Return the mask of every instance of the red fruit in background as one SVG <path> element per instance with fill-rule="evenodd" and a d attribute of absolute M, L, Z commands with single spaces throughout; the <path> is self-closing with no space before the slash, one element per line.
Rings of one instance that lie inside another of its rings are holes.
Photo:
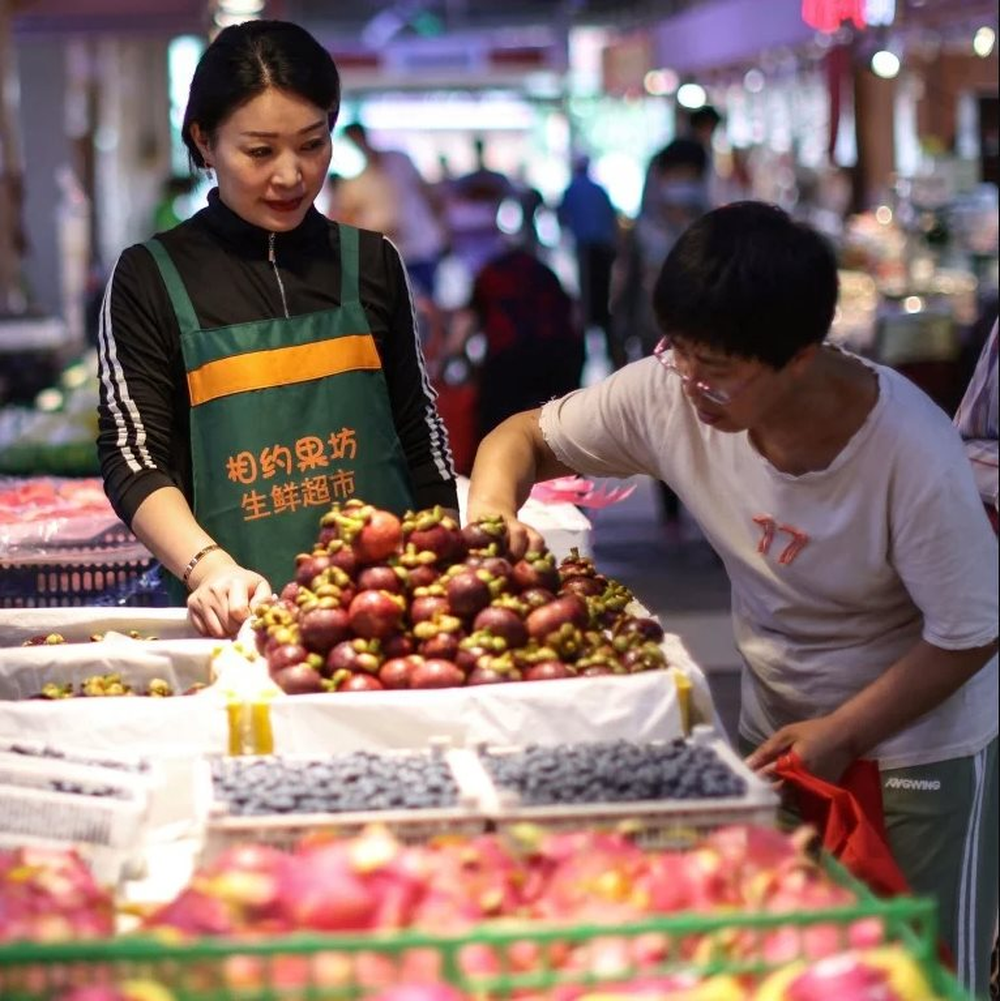
<path fill-rule="evenodd" d="M 376 565 L 366 567 L 360 570 L 357 575 L 358 590 L 382 590 L 392 593 L 401 593 L 403 589 L 403 583 L 400 577 L 393 568 L 386 565 Z"/>
<path fill-rule="evenodd" d="M 436 522 L 433 515 L 426 516 L 418 513 L 416 520 L 417 527 L 405 534 L 406 543 L 412 546 L 419 552 L 429 552 L 434 553 L 439 564 L 446 565 L 460 561 L 465 554 L 465 543 L 458 525 L 452 518 L 442 513 Z"/>
<path fill-rule="evenodd" d="M 269 669 L 272 674 L 293 665 L 302 663 L 308 655 L 307 649 L 301 643 L 286 643 L 269 648 L 265 654 Z"/>
<path fill-rule="evenodd" d="M 421 587 L 426 587 L 434 583 L 439 578 L 439 570 L 434 566 L 430 564 L 420 564 L 409 569 L 406 581 L 406 585 L 411 591 L 416 588 Z"/>
<path fill-rule="evenodd" d="M 320 607 L 304 612 L 300 617 L 299 626 L 302 644 L 311 650 L 324 655 L 336 644 L 350 636 L 350 623 L 348 613 L 345 609 L 333 607 L 328 608 Z"/>
<path fill-rule="evenodd" d="M 405 607 L 403 599 L 384 591 L 368 591 L 360 591 L 352 601 L 349 608 L 349 616 L 351 628 L 358 636 L 369 639 L 385 637 L 399 631 Z"/>
<path fill-rule="evenodd" d="M 283 691 L 290 695 L 319 693 L 324 690 L 319 672 L 307 664 L 303 663 L 297 663 L 272 672 L 272 679 Z"/>
<path fill-rule="evenodd" d="M 621 663 L 631 673 L 636 673 L 648 670 L 660 669 L 666 667 L 666 657 L 661 647 L 652 641 L 645 641 L 631 647 L 620 656 Z"/>
<path fill-rule="evenodd" d="M 295 581 L 301 585 L 308 587 L 315 578 L 331 565 L 331 557 L 325 552 L 319 551 L 309 554 L 300 554 L 296 556 L 295 573 Z"/>
<path fill-rule="evenodd" d="M 432 658 L 417 666 L 413 671 L 410 677 L 411 688 L 418 689 L 424 689 L 454 687 L 462 685 L 465 679 L 463 672 L 458 668 L 456 664 L 448 660 Z"/>
<path fill-rule="evenodd" d="M 371 649 L 368 642 L 359 638 L 344 640 L 334 646 L 327 655 L 325 671 L 329 677 L 339 671 L 376 673 L 381 663 L 381 657 Z"/>
<path fill-rule="evenodd" d="M 509 544 L 509 532 L 505 520 L 500 516 L 486 516 L 470 522 L 463 527 L 462 535 L 467 547 L 470 552 L 481 551 L 490 551 L 499 556 L 507 556 Z"/>
<path fill-rule="evenodd" d="M 506 608 L 491 606 L 485 608 L 477 614 L 473 623 L 473 631 L 486 630 L 493 635 L 503 639 L 509 649 L 523 646 L 528 640 L 528 631 L 524 622 L 516 612 Z"/>
<path fill-rule="evenodd" d="M 509 586 L 513 581 L 513 566 L 508 559 L 500 556 L 487 556 L 481 558 L 480 566 L 493 577 L 504 580 Z"/>
<path fill-rule="evenodd" d="M 154 912 L 145 922 L 146 928 L 174 928 L 191 935 L 229 935 L 237 930 L 234 923 L 236 916 L 234 909 L 224 900 L 188 886 L 177 897 Z"/>
<path fill-rule="evenodd" d="M 567 623 L 581 629 L 586 627 L 589 617 L 586 604 L 582 599 L 574 595 L 566 595 L 557 598 L 547 604 L 531 611 L 526 620 L 526 626 L 531 637 L 541 640 L 559 629 L 562 625 Z"/>
<path fill-rule="evenodd" d="M 353 579 L 357 574 L 359 566 L 359 559 L 353 547 L 346 543 L 337 543 L 335 548 L 329 552 L 330 565 L 341 570 Z"/>
<path fill-rule="evenodd" d="M 410 655 L 401 657 L 396 657 L 386 661 L 379 670 L 378 677 L 383 686 L 388 689 L 404 689 L 410 687 L 412 673 L 419 666 L 424 663 L 424 658 L 418 655 Z"/>
<path fill-rule="evenodd" d="M 460 617 L 470 619 L 489 604 L 492 596 L 488 585 L 473 571 L 461 571 L 448 580 L 445 589 L 451 613 Z"/>
<path fill-rule="evenodd" d="M 615 636 L 639 637 L 643 640 L 648 640 L 658 643 L 664 638 L 664 631 L 660 623 L 653 619 L 645 617 L 627 615 L 619 619 L 613 630 Z"/>
<path fill-rule="evenodd" d="M 561 585 L 560 594 L 572 593 L 584 597 L 601 595 L 605 589 L 599 578 L 579 575 L 567 578 Z"/>
<path fill-rule="evenodd" d="M 521 600 L 527 604 L 530 608 L 536 608 L 547 604 L 555 599 L 556 595 L 551 591 L 545 588 L 539 587 L 531 587 L 522 591 L 519 596 Z"/>
<path fill-rule="evenodd" d="M 287 867 L 283 881 L 282 904 L 288 918 L 294 927 L 324 931 L 362 931 L 371 927 L 378 910 L 377 896 L 361 877 L 353 872 L 347 844 L 334 843 L 309 852 Z"/>
<path fill-rule="evenodd" d="M 363 691 L 375 691 L 382 690 L 384 686 L 377 678 L 372 675 L 365 673 L 353 674 L 339 685 L 337 689 L 338 692 Z"/>
<path fill-rule="evenodd" d="M 512 576 L 514 585 L 521 590 L 536 587 L 541 587 L 554 592 L 558 590 L 561 583 L 554 559 L 550 554 L 545 555 L 534 552 L 529 552 L 520 560 L 513 565 Z"/>
<path fill-rule="evenodd" d="M 398 633 L 383 639 L 381 647 L 381 652 L 386 659 L 404 657 L 414 653 L 416 649 L 416 643 L 411 635 L 407 633 Z"/>
<path fill-rule="evenodd" d="M 285 601 L 294 603 L 299 593 L 301 586 L 298 582 L 293 580 L 285 584 L 280 593 L 280 598 Z"/>
<path fill-rule="evenodd" d="M 441 632 L 420 642 L 417 648 L 418 653 L 426 659 L 439 659 L 454 661 L 458 653 L 462 634 L 446 632 Z"/>
<path fill-rule="evenodd" d="M 400 519 L 390 512 L 375 508 L 353 541 L 353 548 L 358 559 L 363 563 L 374 563 L 386 559 L 397 551 L 402 541 L 402 527 Z"/>
<path fill-rule="evenodd" d="M 549 660 L 534 664 L 524 672 L 524 679 L 528 681 L 535 681 L 559 679 L 574 676 L 574 672 L 563 661 Z"/>
<path fill-rule="evenodd" d="M 436 615 L 448 612 L 449 604 L 447 599 L 442 595 L 421 595 L 413 598 L 411 602 L 409 611 L 410 619 L 414 624 L 433 619 Z"/>
<path fill-rule="evenodd" d="M 470 671 L 465 680 L 466 686 L 476 686 L 503 683 L 514 680 L 509 673 L 503 673 L 487 666 L 477 666 Z"/>
<path fill-rule="evenodd" d="M 455 989 L 444 984 L 435 983 L 394 986 L 390 987 L 373 997 L 372 1001 L 464 1001 L 466 996 Z"/>

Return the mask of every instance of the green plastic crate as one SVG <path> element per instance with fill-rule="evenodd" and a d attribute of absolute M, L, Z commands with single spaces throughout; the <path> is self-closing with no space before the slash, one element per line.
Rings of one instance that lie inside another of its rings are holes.
<path fill-rule="evenodd" d="M 774 968 L 757 956 L 735 959 L 716 948 L 701 955 L 696 965 L 681 955 L 685 945 L 702 936 L 740 931 L 762 938 L 771 929 L 793 927 L 799 936 L 815 925 L 832 925 L 840 930 L 845 948 L 847 928 L 854 921 L 872 917 L 883 920 L 886 940 L 906 945 L 940 997 L 949 1001 L 970 1001 L 935 959 L 936 919 L 932 901 L 906 897 L 884 902 L 868 895 L 851 907 L 787 914 L 683 914 L 658 917 L 626 925 L 554 927 L 535 923 L 484 925 L 464 935 L 437 935 L 406 931 L 373 935 L 297 935 L 254 940 L 201 939 L 190 943 L 143 937 L 47 944 L 23 943 L 0 948 L 0 996 L 7 1001 L 47 1001 L 65 988 L 135 979 L 156 981 L 168 986 L 177 1001 L 335 1001 L 373 997 L 379 992 L 365 985 L 374 968 L 397 971 L 421 956 L 429 960 L 438 977 L 475 999 L 511 998 L 528 989 L 540 996 L 559 985 L 597 985 L 608 978 L 554 967 L 552 952 L 597 939 L 635 939 L 641 936 L 664 936 L 665 954 L 655 969 L 618 968 L 610 979 L 616 981 L 695 968 L 706 974 L 763 974 Z M 462 957 L 469 948 L 490 950 L 498 960 L 498 969 L 475 979 L 463 971 Z M 511 958 L 529 947 L 536 958 L 528 972 L 516 971 Z"/>

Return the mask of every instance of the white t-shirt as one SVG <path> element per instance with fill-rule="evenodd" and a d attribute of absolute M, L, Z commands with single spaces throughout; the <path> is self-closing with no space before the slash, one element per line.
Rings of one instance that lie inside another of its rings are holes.
<path fill-rule="evenodd" d="M 424 183 L 415 165 L 406 154 L 395 150 L 386 150 L 380 156 L 379 165 L 395 185 L 397 196 L 397 206 L 394 237 L 405 260 L 414 263 L 436 259 L 443 254 L 445 243 L 444 230 L 429 200 Z"/>
<path fill-rule="evenodd" d="M 997 542 L 983 510 L 958 434 L 945 414 L 904 376 L 878 365 L 879 399 L 866 421 L 827 469 L 796 476 L 778 471 L 753 447 L 746 432 L 726 433 L 701 424 L 675 378 L 650 357 L 625 367 L 601 383 L 549 403 L 542 409 L 541 430 L 559 460 L 584 475 L 623 477 L 644 472 L 671 484 L 724 562 L 731 581 L 733 625 L 737 647 L 744 663 L 740 733 L 755 745 L 783 725 L 829 713 L 877 678 L 921 637 L 940 648 L 957 650 L 986 645 L 996 637 L 998 612 Z M 870 751 L 884 769 L 909 766 L 973 754 L 997 735 L 997 657 L 943 703 Z"/>

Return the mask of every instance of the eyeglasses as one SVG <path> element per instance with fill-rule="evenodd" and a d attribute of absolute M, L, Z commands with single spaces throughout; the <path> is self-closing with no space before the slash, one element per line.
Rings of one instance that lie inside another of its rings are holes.
<path fill-rule="evenodd" d="M 691 386 L 697 393 L 716 405 L 724 407 L 729 405 L 732 401 L 755 377 L 754 375 L 729 389 L 720 388 L 699 380 L 694 380 L 692 376 L 683 372 L 674 359 L 673 355 L 674 343 L 670 337 L 663 337 L 654 348 L 653 354 L 662 366 L 669 372 L 677 375 L 685 386 Z"/>

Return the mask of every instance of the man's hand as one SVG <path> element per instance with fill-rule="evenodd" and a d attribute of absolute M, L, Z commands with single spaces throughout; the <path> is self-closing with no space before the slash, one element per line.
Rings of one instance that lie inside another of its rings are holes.
<path fill-rule="evenodd" d="M 509 550 L 512 559 L 517 560 L 524 556 L 526 552 L 547 552 L 547 546 L 542 535 L 537 530 L 515 518 L 505 518 L 509 534 Z"/>
<path fill-rule="evenodd" d="M 204 562 L 212 561 L 210 566 L 205 567 L 187 601 L 189 616 L 196 629 L 204 635 L 221 638 L 233 637 L 250 614 L 252 606 L 272 595 L 272 588 L 259 573 L 239 566 L 223 553 L 213 560 L 214 552 Z"/>
<path fill-rule="evenodd" d="M 788 725 L 777 731 L 746 759 L 746 765 L 766 776 L 773 774 L 777 758 L 790 751 L 794 751 L 812 774 L 836 784 L 856 756 L 851 749 L 842 723 L 829 716 L 825 716 Z"/>

